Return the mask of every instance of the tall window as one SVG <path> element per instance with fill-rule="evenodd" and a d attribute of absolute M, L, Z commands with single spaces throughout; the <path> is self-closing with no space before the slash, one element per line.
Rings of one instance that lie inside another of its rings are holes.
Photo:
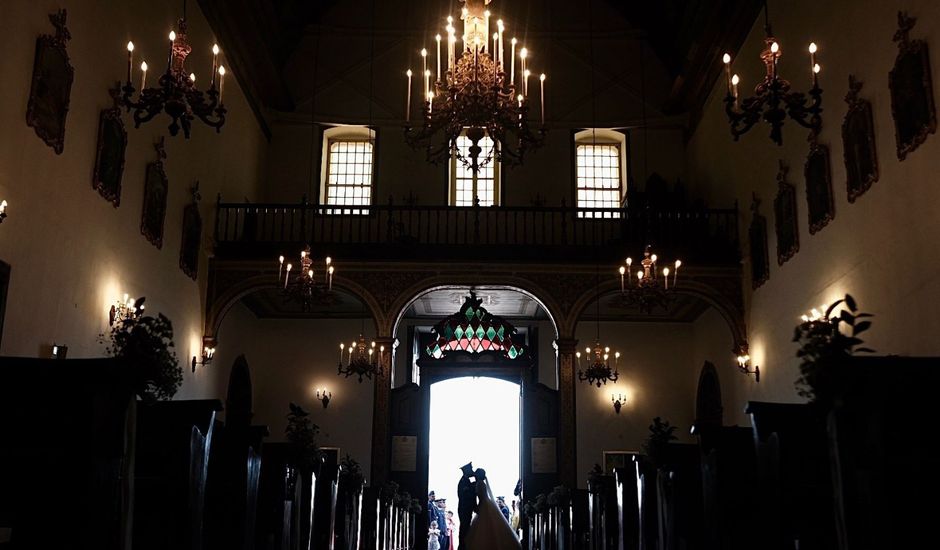
<path fill-rule="evenodd" d="M 499 163 L 495 160 L 491 160 L 474 175 L 473 171 L 454 156 L 451 160 L 451 206 L 473 206 L 475 197 L 479 198 L 480 206 L 491 206 L 498 205 L 499 199 Z M 485 157 L 494 155 L 494 141 L 488 136 L 482 139 L 479 144 L 483 150 L 480 157 L 481 163 Z M 468 137 L 462 135 L 458 137 L 457 146 L 462 157 L 469 158 L 469 152 L 472 142 Z"/>
<path fill-rule="evenodd" d="M 575 185 L 576 203 L 579 208 L 622 208 L 626 194 L 626 135 L 620 131 L 599 128 L 582 130 L 575 134 L 576 172 Z M 619 217 L 619 212 L 579 212 L 579 217 L 595 217 L 614 218 Z"/>
<path fill-rule="evenodd" d="M 367 140 L 356 140 L 338 139 L 329 141 L 326 188 L 326 204 L 340 206 L 350 205 L 359 206 L 367 206 L 371 204 L 372 192 L 373 150 L 373 143 Z M 361 209 L 343 209 L 342 214 L 365 214 L 369 210 Z"/>

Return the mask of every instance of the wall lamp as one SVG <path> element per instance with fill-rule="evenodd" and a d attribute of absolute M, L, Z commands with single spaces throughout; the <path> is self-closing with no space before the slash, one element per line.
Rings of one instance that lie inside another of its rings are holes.
<path fill-rule="evenodd" d="M 7 201 L 5 200 L 0 200 L 0 223 L 4 222 L 3 221 L 7 216 L 6 210 L 8 205 Z"/>
<path fill-rule="evenodd" d="M 53 343 L 52 348 L 52 354 L 53 358 L 58 359 L 65 359 L 67 355 L 68 350 L 68 346 Z"/>
<path fill-rule="evenodd" d="M 329 403 L 332 398 L 332 393 L 325 389 L 319 389 L 319 387 L 316 391 L 316 398 L 321 401 L 324 409 L 327 408 Z"/>
<path fill-rule="evenodd" d="M 206 345 L 203 350 L 201 361 L 197 361 L 197 357 L 193 355 L 191 363 L 192 372 L 195 372 L 197 365 L 207 366 L 211 364 L 212 360 L 213 360 L 216 349 L 214 346 Z"/>
<path fill-rule="evenodd" d="M 736 351 L 737 367 L 741 372 L 747 375 L 753 374 L 755 377 L 755 382 L 759 383 L 760 379 L 760 367 L 755 365 L 752 369 L 750 363 L 751 359 L 748 353 L 748 347 L 746 343 L 739 345 Z"/>
<path fill-rule="evenodd" d="M 621 408 L 625 404 L 626 400 L 626 396 L 623 394 L 617 394 L 611 393 L 611 400 L 616 414 L 620 414 Z"/>

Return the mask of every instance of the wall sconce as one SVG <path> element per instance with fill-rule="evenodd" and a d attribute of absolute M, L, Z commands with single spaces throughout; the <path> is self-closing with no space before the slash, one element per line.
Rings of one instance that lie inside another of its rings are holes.
<path fill-rule="evenodd" d="M 747 344 L 740 344 L 736 352 L 737 358 L 737 368 L 743 373 L 749 375 L 754 374 L 755 378 L 755 382 L 759 383 L 760 377 L 760 371 L 759 366 L 755 366 L 751 370 L 750 361 L 750 357 L 748 353 L 748 348 Z"/>
<path fill-rule="evenodd" d="M 316 398 L 321 401 L 324 409 L 327 408 L 329 403 L 332 398 L 332 393 L 328 391 L 325 388 L 321 390 L 319 387 L 316 391 Z"/>
<path fill-rule="evenodd" d="M 6 209 L 8 205 L 8 204 L 6 200 L 2 200 L 1 202 L 0 200 L 0 223 L 4 222 L 3 221 L 7 216 Z"/>
<path fill-rule="evenodd" d="M 197 361 L 197 357 L 193 355 L 191 364 L 192 372 L 195 372 L 197 365 L 208 366 L 213 360 L 216 349 L 213 345 L 206 345 L 204 347 L 201 361 Z"/>
<path fill-rule="evenodd" d="M 621 409 L 623 405 L 626 401 L 626 396 L 623 394 L 617 394 L 611 393 L 611 400 L 616 414 L 620 414 Z"/>
<path fill-rule="evenodd" d="M 68 346 L 61 345 L 53 343 L 52 348 L 52 354 L 53 358 L 58 359 L 65 359 L 67 355 Z"/>
<path fill-rule="evenodd" d="M 133 320 L 142 314 L 145 308 L 144 303 L 146 297 L 141 297 L 137 299 L 129 298 L 129 294 L 125 293 L 122 301 L 119 301 L 112 305 L 109 312 L 109 326 L 113 326 L 117 321 Z"/>

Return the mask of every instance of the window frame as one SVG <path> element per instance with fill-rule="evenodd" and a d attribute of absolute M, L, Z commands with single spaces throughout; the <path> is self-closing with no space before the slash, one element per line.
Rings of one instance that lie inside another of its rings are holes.
<path fill-rule="evenodd" d="M 338 215 L 369 215 L 371 207 L 375 205 L 376 163 L 377 142 L 375 130 L 365 126 L 336 126 L 323 130 L 322 135 L 322 148 L 320 178 L 319 204 L 325 208 L 324 213 Z M 371 143 L 371 166 L 369 190 L 368 196 L 369 200 L 368 204 L 346 205 L 329 203 L 329 189 L 338 185 L 330 185 L 331 155 L 332 146 L 338 143 Z"/>
<path fill-rule="evenodd" d="M 448 205 L 454 207 L 464 208 L 476 206 L 473 204 L 466 206 L 457 206 L 457 169 L 459 161 L 456 154 L 452 150 L 449 163 L 449 184 Z M 493 164 L 493 202 L 492 206 L 497 207 L 501 205 L 501 163 L 495 158 L 491 161 Z M 472 186 L 474 198 L 478 198 L 478 178 L 477 174 L 471 171 L 472 177 Z M 461 132 L 460 137 L 466 137 L 467 128 Z M 499 142 L 494 141 L 494 156 Z M 488 133 L 485 137 L 491 139 Z"/>
<path fill-rule="evenodd" d="M 614 145 L 618 148 L 619 168 L 618 203 L 616 208 L 627 208 L 626 200 L 628 195 L 627 184 L 628 180 L 627 147 L 627 137 L 625 133 L 616 130 L 597 128 L 589 128 L 574 133 L 573 148 L 573 203 L 576 208 L 589 208 L 581 206 L 578 194 L 580 188 L 579 169 L 579 147 L 595 145 Z M 579 217 L 588 219 L 594 216 L 586 217 L 579 213 Z"/>

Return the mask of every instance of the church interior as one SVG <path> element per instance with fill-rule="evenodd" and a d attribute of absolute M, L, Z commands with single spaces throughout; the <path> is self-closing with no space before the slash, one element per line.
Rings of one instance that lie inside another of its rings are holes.
<path fill-rule="evenodd" d="M 940 216 L 940 152 L 933 75 L 940 75 L 940 4 L 935 0 L 539 0 L 3 0 L 0 8 L 0 305 L 0 549 L 485 550 L 881 549 L 920 546 L 935 537 L 929 506 L 917 504 L 940 493 L 940 463 L 925 431 L 939 419 L 933 402 L 940 377 Z M 513 536 L 508 546 L 464 536 L 496 496 Z M 466 463 L 485 469 L 492 496 L 465 492 Z"/>

